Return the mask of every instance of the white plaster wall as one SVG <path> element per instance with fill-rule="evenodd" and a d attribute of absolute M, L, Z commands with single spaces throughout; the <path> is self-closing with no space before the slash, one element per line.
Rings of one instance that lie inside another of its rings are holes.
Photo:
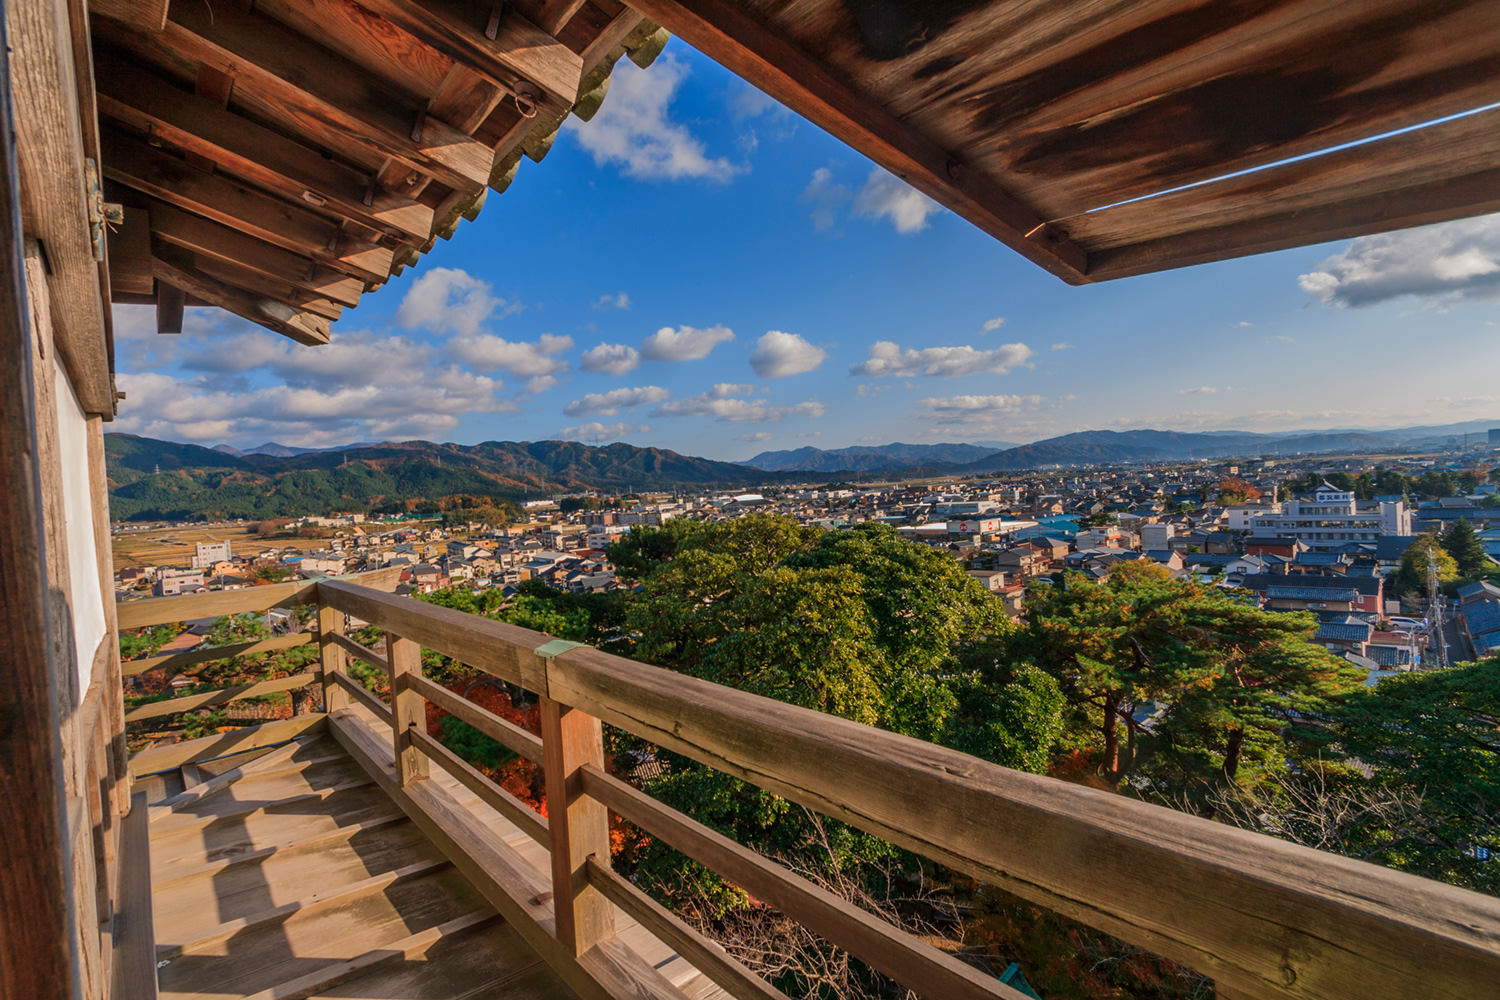
<path fill-rule="evenodd" d="M 76 667 L 80 697 L 88 690 L 91 680 L 90 671 L 94 654 L 106 632 L 106 626 L 92 519 L 92 502 L 90 494 L 86 420 L 70 382 L 53 351 L 53 361 L 64 505 L 64 526 L 67 548 L 75 643 L 78 660 Z"/>

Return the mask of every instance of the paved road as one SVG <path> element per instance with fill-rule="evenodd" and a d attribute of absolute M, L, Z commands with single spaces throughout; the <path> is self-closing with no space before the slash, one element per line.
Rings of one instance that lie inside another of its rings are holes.
<path fill-rule="evenodd" d="M 1455 612 L 1450 614 L 1445 608 L 1445 619 L 1443 625 L 1443 636 L 1447 649 L 1447 658 L 1450 665 L 1475 659 L 1473 647 L 1463 633 Z M 1434 644 L 1427 654 L 1428 665 L 1437 666 L 1437 651 Z"/>

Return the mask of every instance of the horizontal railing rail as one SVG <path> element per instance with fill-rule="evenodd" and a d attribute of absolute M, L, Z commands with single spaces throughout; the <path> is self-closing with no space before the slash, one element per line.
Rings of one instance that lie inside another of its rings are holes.
<path fill-rule="evenodd" d="M 605 873 L 609 856 L 606 806 L 925 996 L 1021 996 L 1010 987 L 907 935 L 611 777 L 603 769 L 599 722 L 607 723 L 1190 967 L 1215 979 L 1221 995 L 1240 997 L 1474 997 L 1500 983 L 1500 900 L 1082 786 L 1002 768 L 939 746 L 720 686 L 498 622 L 332 580 L 319 582 L 320 623 L 341 611 L 385 630 L 389 650 L 406 643 L 401 663 L 389 653 L 395 750 L 404 785 L 434 760 L 466 784 L 487 778 L 441 751 L 417 722 L 428 699 L 451 709 L 463 699 L 420 676 L 417 652 L 423 646 L 540 696 L 544 737 L 519 739 L 476 706 L 453 713 L 526 757 L 541 756 L 546 778 L 558 938 L 577 953 L 610 935 L 609 900 L 635 914 L 650 910 Z M 672 938 L 688 954 L 718 947 L 654 913 L 644 922 Z M 703 968 L 736 997 L 769 995 L 745 984 L 746 970 L 725 972 L 726 957 Z M 324 676 L 342 679 L 343 645 L 324 640 Z"/>
<path fill-rule="evenodd" d="M 116 606 L 120 630 L 129 630 L 310 605 L 319 599 L 315 580 L 305 580 L 225 591 L 128 601 Z M 289 675 L 205 689 L 201 684 L 187 692 L 132 705 L 125 710 L 124 722 L 129 726 L 221 709 L 236 702 L 299 691 L 325 683 L 321 663 L 315 660 L 309 668 Z M 186 650 L 153 654 L 122 661 L 121 675 L 130 678 L 152 674 L 161 683 L 202 665 L 292 650 L 320 641 L 317 632 L 300 631 L 218 646 L 202 645 Z M 399 570 L 382 570 L 344 578 L 374 588 L 392 587 L 399 580 Z M 384 659 L 340 635 L 348 648 L 384 671 Z M 175 761 L 180 753 L 143 757 L 148 763 L 158 758 Z M 262 720 L 241 717 L 238 721 L 246 729 Z M 295 716 L 299 706 L 293 696 L 291 708 Z M 237 723 L 226 719 L 226 726 Z"/>
<path fill-rule="evenodd" d="M 127 661 L 126 672 L 176 671 L 215 659 L 277 651 L 316 641 L 320 660 L 301 674 L 134 706 L 126 716 L 132 723 L 321 682 L 326 712 L 357 704 L 388 726 L 399 788 L 424 779 L 434 764 L 550 853 L 554 940 L 575 957 L 614 940 L 614 907 L 635 918 L 735 997 L 769 1000 L 782 994 L 610 868 L 610 810 L 897 981 L 928 997 L 1021 997 L 1014 989 L 688 817 L 606 772 L 601 727 L 606 723 L 1213 977 L 1220 996 L 1243 998 L 1469 997 L 1486 995 L 1500 979 L 1500 900 L 1311 849 L 1095 789 L 1010 770 L 934 745 L 724 687 L 504 623 L 392 595 L 358 581 L 340 579 L 123 605 L 120 624 L 127 628 L 307 603 L 318 608 L 318 632 Z M 548 802 L 546 818 L 426 731 L 428 702 L 540 767 Z M 538 696 L 542 736 L 518 726 L 421 674 L 423 647 Z M 191 758 L 191 746 L 157 747 L 137 756 L 142 766 L 166 768 Z M 389 682 L 388 700 L 350 675 L 350 661 L 363 661 Z M 343 634 L 351 617 L 384 633 L 377 649 Z M 306 731 L 290 719 L 254 742 Z M 211 751 L 240 743 L 225 738 L 202 741 Z"/>

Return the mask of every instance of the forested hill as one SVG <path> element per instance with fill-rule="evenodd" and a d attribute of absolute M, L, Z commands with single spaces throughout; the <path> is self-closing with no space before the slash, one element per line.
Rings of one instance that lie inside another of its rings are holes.
<path fill-rule="evenodd" d="M 105 435 L 113 519 L 269 518 L 344 510 L 430 509 L 438 499 L 457 495 L 508 500 L 573 489 L 665 489 L 680 486 L 735 487 L 786 478 L 742 466 L 618 443 L 600 448 L 573 442 L 488 442 L 471 446 L 417 441 L 358 446 L 343 450 L 283 456 L 258 454 L 232 455 L 216 450 L 125 434 Z"/>

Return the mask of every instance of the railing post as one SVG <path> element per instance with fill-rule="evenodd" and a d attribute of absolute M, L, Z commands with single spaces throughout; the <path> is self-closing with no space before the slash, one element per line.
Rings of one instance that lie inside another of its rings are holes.
<path fill-rule="evenodd" d="M 415 641 L 386 632 L 387 659 L 390 669 L 390 681 L 392 696 L 392 718 L 395 756 L 399 783 L 403 787 L 413 780 L 428 777 L 428 759 L 410 738 L 410 731 L 414 728 L 425 732 L 426 720 L 426 699 L 418 692 L 407 687 L 406 676 L 421 672 L 420 644 Z"/>
<path fill-rule="evenodd" d="M 329 713 L 348 706 L 348 695 L 337 683 L 336 676 L 346 670 L 347 654 L 331 637 L 335 633 L 342 633 L 344 626 L 343 613 L 325 604 L 320 604 L 318 614 L 318 637 L 325 712 Z"/>
<path fill-rule="evenodd" d="M 603 767 L 602 725 L 598 718 L 545 697 L 540 698 L 545 783 L 550 841 L 555 919 L 558 939 L 577 956 L 614 936 L 613 909 L 607 898 L 588 882 L 586 862 L 591 855 L 605 867 L 611 863 L 607 808 L 582 792 L 580 770 L 585 763 Z"/>

